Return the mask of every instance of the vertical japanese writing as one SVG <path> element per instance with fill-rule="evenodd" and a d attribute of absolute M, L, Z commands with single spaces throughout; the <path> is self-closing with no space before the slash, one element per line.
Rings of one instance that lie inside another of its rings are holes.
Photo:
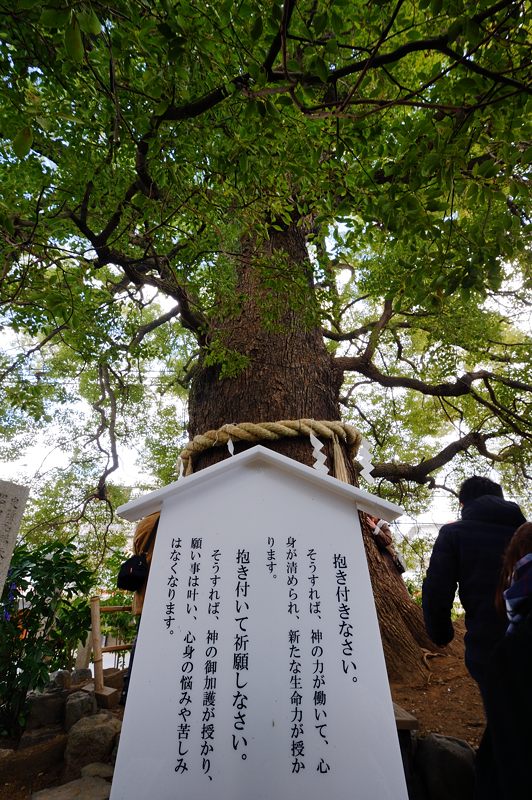
<path fill-rule="evenodd" d="M 233 697 L 233 750 L 240 751 L 242 760 L 247 759 L 247 740 L 244 734 L 246 726 L 246 715 L 248 707 L 248 697 L 245 691 L 248 684 L 249 654 L 248 646 L 249 640 L 247 629 L 249 606 L 248 600 L 249 592 L 249 576 L 250 554 L 248 550 L 240 549 L 237 552 L 237 576 L 235 606 L 235 622 L 238 627 L 234 637 L 233 650 L 233 670 L 235 674 L 235 693 Z"/>
<path fill-rule="evenodd" d="M 216 644 L 218 640 L 218 633 L 214 630 L 207 630 L 204 669 L 205 676 L 203 698 L 203 707 L 201 737 L 201 745 L 202 767 L 204 773 L 212 782 L 212 775 L 210 775 L 211 763 L 210 756 L 214 749 L 214 741 L 215 729 L 214 724 L 216 700 L 216 676 L 218 664 L 217 658 L 218 650 Z"/>
<path fill-rule="evenodd" d="M 313 548 L 309 548 L 307 552 L 307 556 L 309 564 L 309 574 L 308 578 L 309 584 L 308 598 L 309 604 L 309 614 L 317 616 L 321 621 L 321 611 L 322 609 L 321 596 L 318 590 L 319 582 L 319 577 L 317 574 L 316 558 L 317 558 L 316 550 Z"/>
<path fill-rule="evenodd" d="M 353 652 L 353 626 L 350 619 L 350 611 L 349 598 L 350 590 L 347 585 L 347 560 L 344 554 L 334 554 L 333 559 L 333 563 L 335 571 L 336 587 L 336 598 L 338 614 L 338 630 L 341 642 L 342 650 L 342 666 L 344 674 L 350 674 L 352 681 L 356 683 L 358 679 L 356 673 L 357 667 L 355 661 L 352 660 Z"/>
<path fill-rule="evenodd" d="M 304 758 L 305 752 L 304 737 L 302 695 L 302 669 L 300 641 L 300 631 L 291 629 L 288 634 L 289 647 L 290 701 L 292 713 L 291 718 L 291 743 L 292 773 L 300 773 L 305 767 Z"/>
<path fill-rule="evenodd" d="M 195 650 L 195 636 L 188 630 L 183 639 L 183 643 L 181 671 L 179 704 L 177 734 L 178 751 L 175 769 L 175 773 L 182 774 L 189 770 L 186 757 L 189 752 L 189 743 L 191 731 L 189 720 L 191 713 L 194 665 L 193 657 Z"/>
<path fill-rule="evenodd" d="M 298 570 L 298 566 L 296 544 L 296 539 L 288 536 L 286 546 L 286 565 L 287 585 L 289 589 L 288 594 L 288 613 L 294 616 L 299 620 L 299 615 L 298 594 L 297 590 L 298 580 L 297 576 Z"/>
<path fill-rule="evenodd" d="M 275 578 L 277 577 L 275 570 L 277 565 L 276 558 L 276 552 L 274 548 L 275 544 L 274 537 L 269 536 L 267 540 L 267 545 L 268 547 L 266 555 L 266 565 L 269 573 Z"/>
<path fill-rule="evenodd" d="M 187 598 L 186 609 L 186 613 L 192 616 L 194 620 L 197 620 L 199 585 L 199 577 L 201 562 L 201 555 L 202 541 L 201 537 L 193 537 L 191 540 L 189 573 L 186 600 Z"/>
<path fill-rule="evenodd" d="M 174 633 L 173 623 L 175 622 L 175 603 L 176 591 L 179 583 L 178 570 L 181 557 L 181 538 L 172 538 L 170 549 L 170 566 L 167 581 L 167 594 L 165 610 L 165 615 L 163 620 L 167 630 L 173 635 Z"/>
<path fill-rule="evenodd" d="M 219 574 L 220 570 L 220 560 L 221 554 L 219 549 L 215 549 L 211 554 L 211 563 L 210 586 L 207 613 L 219 620 L 221 598 L 220 597 L 220 591 L 218 585 L 221 579 Z"/>
<path fill-rule="evenodd" d="M 313 673 L 313 686 L 314 692 L 313 697 L 315 730 L 319 733 L 321 744 L 328 745 L 327 732 L 327 695 L 324 687 L 326 683 L 323 656 L 324 656 L 323 635 L 319 629 L 312 629 L 311 634 L 311 650 Z M 319 773 L 324 774 L 330 771 L 330 766 L 322 756 L 316 768 Z"/>
<path fill-rule="evenodd" d="M 21 504 L 21 498 L 15 495 L 9 494 L 3 491 L 0 491 L 0 522 L 3 528 L 10 529 L 14 526 L 15 520 L 19 514 L 19 508 Z"/>

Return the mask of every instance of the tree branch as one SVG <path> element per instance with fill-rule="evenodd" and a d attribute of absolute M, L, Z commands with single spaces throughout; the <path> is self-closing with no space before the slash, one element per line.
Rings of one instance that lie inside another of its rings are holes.
<path fill-rule="evenodd" d="M 262 66 L 267 75 L 271 78 L 271 71 L 276 58 L 281 48 L 283 42 L 286 38 L 291 18 L 296 4 L 295 0 L 288 0 L 284 4 L 282 18 L 279 29 L 271 43 L 268 53 L 264 61 Z"/>
<path fill-rule="evenodd" d="M 117 407 L 115 394 L 111 386 L 108 366 L 102 363 L 99 367 L 99 379 L 101 394 L 100 398 L 91 405 L 100 414 L 100 422 L 94 438 L 100 451 L 107 457 L 106 467 L 99 479 L 96 491 L 96 497 L 101 500 L 107 500 L 107 492 L 106 483 L 107 477 L 119 467 L 116 438 L 116 421 Z M 106 430 L 108 431 L 110 451 L 102 444 L 102 437 Z M 106 400 L 110 406 L 110 411 L 107 415 L 105 407 Z"/>
<path fill-rule="evenodd" d="M 380 371 L 366 356 L 339 356 L 334 361 L 339 370 L 357 372 L 369 378 L 382 386 L 413 389 L 425 395 L 445 397 L 457 397 L 471 393 L 471 386 L 474 381 L 489 379 L 497 381 L 511 388 L 532 392 L 532 385 L 523 382 L 500 376 L 485 370 L 479 370 L 475 372 L 467 372 L 462 375 L 453 383 L 448 382 L 432 385 L 414 377 L 389 375 Z"/>
<path fill-rule="evenodd" d="M 179 315 L 182 312 L 179 305 L 175 307 L 151 322 L 140 328 L 132 339 L 130 343 L 129 347 L 139 345 L 143 338 L 152 331 L 163 325 L 171 319 Z"/>
<path fill-rule="evenodd" d="M 22 361 L 26 361 L 33 353 L 41 349 L 52 339 L 63 330 L 67 328 L 66 322 L 55 328 L 37 344 L 26 352 L 25 352 L 23 356 L 16 358 L 18 359 L 0 374 L 0 381 L 2 381 L 10 374 L 15 371 L 17 367 Z"/>
<path fill-rule="evenodd" d="M 410 481 L 421 484 L 432 482 L 429 477 L 430 473 L 450 462 L 459 452 L 465 451 L 474 446 L 482 455 L 499 460 L 503 459 L 488 452 L 485 444 L 488 439 L 494 438 L 497 434 L 482 434 L 478 432 L 471 432 L 453 442 L 444 448 L 435 456 L 416 465 L 392 462 L 376 464 L 370 473 L 375 478 L 383 478 L 393 483 L 404 481 Z"/>

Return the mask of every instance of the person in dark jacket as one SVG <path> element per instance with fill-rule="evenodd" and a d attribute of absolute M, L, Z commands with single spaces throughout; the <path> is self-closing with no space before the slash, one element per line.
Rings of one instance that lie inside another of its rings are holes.
<path fill-rule="evenodd" d="M 532 590 L 532 522 L 527 522 L 518 528 L 506 550 L 496 603 L 503 617 L 505 612 L 510 623 L 505 635 L 495 648 L 487 669 L 485 701 L 487 724 L 477 755 L 475 800 L 529 800 L 532 795 L 529 763 L 532 752 Z"/>
<path fill-rule="evenodd" d="M 465 663 L 471 675 L 477 683 L 484 699 L 485 677 L 488 660 L 496 644 L 505 634 L 507 623 L 496 611 L 495 598 L 504 552 L 514 532 L 525 520 L 518 504 L 505 500 L 500 485 L 486 478 L 473 476 L 462 483 L 459 493 L 461 520 L 442 526 L 434 545 L 422 592 L 422 603 L 426 629 L 429 636 L 436 645 L 443 646 L 449 643 L 454 635 L 451 613 L 457 586 L 461 603 L 465 611 Z"/>

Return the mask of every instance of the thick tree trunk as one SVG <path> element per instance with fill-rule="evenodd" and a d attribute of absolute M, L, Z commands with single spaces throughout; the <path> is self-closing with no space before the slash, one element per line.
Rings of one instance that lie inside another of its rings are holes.
<path fill-rule="evenodd" d="M 189 403 L 190 435 L 219 427 L 228 422 L 264 422 L 302 418 L 339 420 L 338 396 L 342 378 L 325 346 L 318 326 L 305 239 L 296 227 L 284 232 L 275 232 L 267 248 L 257 253 L 251 242 L 246 243 L 237 265 L 238 278 L 236 292 L 241 299 L 238 315 L 220 317 L 211 325 L 210 336 L 226 350 L 235 351 L 249 359 L 249 365 L 232 378 L 221 379 L 218 366 L 201 367 L 193 382 Z M 280 273 L 290 272 L 290 283 L 282 294 L 267 287 L 268 270 L 276 259 L 289 260 L 288 271 L 284 265 Z M 297 442 L 281 441 L 272 445 L 273 449 L 292 454 L 300 461 L 312 465 L 311 448 L 308 439 Z M 201 466 L 219 456 L 213 454 L 204 456 Z"/>
<path fill-rule="evenodd" d="M 236 266 L 238 272 L 237 291 L 242 299 L 238 314 L 220 316 L 210 329 L 210 337 L 227 350 L 235 351 L 249 359 L 247 366 L 232 377 L 220 378 L 219 367 L 200 365 L 191 389 L 189 411 L 191 436 L 220 427 L 226 423 L 261 422 L 303 418 L 333 420 L 340 419 L 338 399 L 342 378 L 325 346 L 315 308 L 315 298 L 310 276 L 310 265 L 304 237 L 298 229 L 294 227 L 273 234 L 268 247 L 258 252 L 247 242 Z M 379 553 L 369 533 L 365 530 L 366 548 L 390 680 L 399 680 L 423 668 L 421 646 L 430 647 L 423 625 L 419 608 L 411 601 L 400 576 Z M 261 443 L 306 464 L 313 464 L 312 448 L 307 437 Z M 285 293 L 273 296 L 267 284 L 268 268 L 273 269 L 280 258 L 284 263 L 282 273 L 286 275 L 288 269 L 291 279 Z M 227 448 L 214 448 L 195 458 L 194 469 L 198 470 L 228 456 Z"/>

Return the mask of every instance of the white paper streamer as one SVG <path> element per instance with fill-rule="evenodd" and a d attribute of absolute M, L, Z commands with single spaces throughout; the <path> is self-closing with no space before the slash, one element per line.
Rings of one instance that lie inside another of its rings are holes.
<path fill-rule="evenodd" d="M 360 448 L 357 455 L 358 460 L 362 465 L 362 469 L 360 473 L 365 480 L 371 485 L 375 483 L 375 478 L 370 474 L 373 468 L 373 464 L 371 460 L 371 451 L 369 442 L 364 438 L 362 438 Z"/>
<path fill-rule="evenodd" d="M 325 463 L 326 459 L 326 455 L 323 453 L 321 451 L 324 446 L 322 442 L 311 432 L 310 435 L 310 441 L 313 447 L 313 457 L 315 458 L 314 469 L 323 472 L 328 473 L 328 469 Z"/>
<path fill-rule="evenodd" d="M 227 447 L 231 456 L 235 455 L 234 454 L 234 444 L 231 438 L 229 438 L 227 443 Z"/>
<path fill-rule="evenodd" d="M 182 459 L 179 456 L 178 461 L 178 479 L 182 478 L 184 473 L 184 467 Z"/>

